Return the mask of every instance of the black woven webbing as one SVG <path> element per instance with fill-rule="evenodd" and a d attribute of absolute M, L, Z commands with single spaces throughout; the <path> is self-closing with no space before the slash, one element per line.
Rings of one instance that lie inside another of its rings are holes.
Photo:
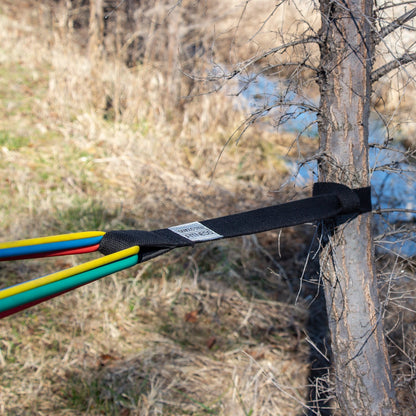
<path fill-rule="evenodd" d="M 315 183 L 313 190 L 313 196 L 309 198 L 231 215 L 197 222 L 208 228 L 212 235 L 197 241 L 185 237 L 179 233 L 172 231 L 173 227 L 151 231 L 130 230 L 124 231 L 111 231 L 106 233 L 100 243 L 99 251 L 104 254 L 110 254 L 126 248 L 138 245 L 140 249 L 140 262 L 150 259 L 177 247 L 190 246 L 200 242 L 221 238 L 228 238 L 257 233 L 285 227 L 343 216 L 353 217 L 362 213 L 371 211 L 371 187 L 352 189 L 344 185 L 335 183 Z M 215 232 L 218 236 L 213 237 Z"/>

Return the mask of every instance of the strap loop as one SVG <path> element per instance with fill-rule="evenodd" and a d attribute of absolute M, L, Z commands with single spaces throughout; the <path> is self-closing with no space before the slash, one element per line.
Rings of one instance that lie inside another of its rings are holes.
<path fill-rule="evenodd" d="M 352 189 L 342 184 L 330 182 L 319 182 L 314 184 L 313 189 L 313 196 L 328 194 L 335 194 L 339 200 L 341 207 L 340 215 L 371 211 L 371 188 L 369 187 L 356 189 Z"/>
<path fill-rule="evenodd" d="M 300 200 L 217 218 L 151 231 L 132 230 L 107 232 L 101 240 L 99 251 L 107 255 L 135 245 L 140 247 L 139 262 L 145 261 L 164 253 L 176 247 L 191 246 L 198 243 L 220 238 L 228 238 L 257 233 L 290 226 L 338 217 L 342 215 L 354 216 L 371 210 L 371 187 L 352 189 L 344 185 L 336 183 L 315 183 L 313 189 L 313 197 Z"/>

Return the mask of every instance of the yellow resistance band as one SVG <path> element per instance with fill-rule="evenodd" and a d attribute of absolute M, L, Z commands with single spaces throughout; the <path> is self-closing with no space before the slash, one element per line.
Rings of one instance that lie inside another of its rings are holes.
<path fill-rule="evenodd" d="M 0 299 L 2 299 L 29 290 L 60 280 L 70 277 L 76 274 L 82 273 L 101 266 L 105 265 L 136 254 L 140 251 L 138 246 L 135 246 L 91 261 L 71 268 L 35 279 L 10 287 L 0 291 Z"/>

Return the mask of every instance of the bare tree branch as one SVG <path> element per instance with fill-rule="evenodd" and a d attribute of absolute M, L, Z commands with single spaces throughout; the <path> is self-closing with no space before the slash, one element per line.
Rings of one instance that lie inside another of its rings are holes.
<path fill-rule="evenodd" d="M 378 43 L 384 38 L 398 28 L 401 27 L 407 22 L 415 17 L 416 17 L 416 7 L 411 10 L 410 11 L 405 13 L 393 21 L 388 25 L 381 30 L 378 35 L 378 39 L 375 41 Z"/>
<path fill-rule="evenodd" d="M 376 9 L 377 11 L 384 10 L 391 8 L 395 8 L 396 7 L 405 5 L 410 4 L 416 4 L 416 1 L 414 0 L 411 0 L 407 1 L 403 1 L 399 3 L 388 3 L 384 4 Z"/>
<path fill-rule="evenodd" d="M 251 36 L 249 40 L 250 42 L 254 40 L 254 39 L 263 29 L 266 24 L 272 17 L 280 6 L 284 3 L 284 0 L 283 0 L 276 4 L 273 10 L 272 11 L 262 23 L 258 30 L 256 31 L 254 35 Z"/>
<path fill-rule="evenodd" d="M 416 61 L 416 53 L 407 53 L 402 56 L 394 60 L 389 62 L 372 72 L 371 79 L 373 83 L 377 81 L 384 76 L 393 70 L 398 68 L 409 63 Z"/>
<path fill-rule="evenodd" d="M 263 59 L 271 55 L 284 52 L 288 49 L 300 45 L 304 45 L 310 43 L 319 43 L 319 38 L 315 36 L 310 36 L 304 39 L 300 39 L 280 45 L 274 48 L 268 50 L 258 56 L 254 57 L 243 62 L 236 69 L 230 73 L 226 75 L 226 79 L 231 79 L 244 71 L 249 67 L 254 65 Z"/>
<path fill-rule="evenodd" d="M 373 210 L 374 215 L 375 214 L 379 214 L 396 212 L 414 214 L 416 214 L 416 210 L 411 209 L 399 208 L 389 208 L 385 209 L 379 209 Z"/>

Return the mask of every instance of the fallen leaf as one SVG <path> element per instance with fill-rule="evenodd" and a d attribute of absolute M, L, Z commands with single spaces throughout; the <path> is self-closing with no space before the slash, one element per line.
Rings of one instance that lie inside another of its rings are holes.
<path fill-rule="evenodd" d="M 100 366 L 104 366 L 113 361 L 118 359 L 119 358 L 115 356 L 110 354 L 101 354 L 98 360 L 97 364 Z"/>
<path fill-rule="evenodd" d="M 197 322 L 198 318 L 198 310 L 194 310 L 185 314 L 185 318 L 184 318 L 186 322 L 195 323 Z"/>

